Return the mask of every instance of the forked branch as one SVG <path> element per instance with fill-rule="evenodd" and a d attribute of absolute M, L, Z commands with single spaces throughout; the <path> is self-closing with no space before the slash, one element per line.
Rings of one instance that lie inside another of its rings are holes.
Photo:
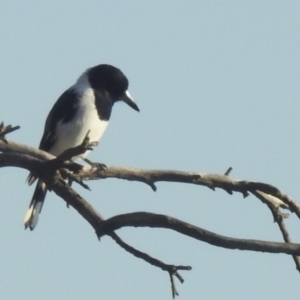
<path fill-rule="evenodd" d="M 99 239 L 104 235 L 108 235 L 115 240 L 118 245 L 136 257 L 144 260 L 152 265 L 160 268 L 168 273 L 170 277 L 173 298 L 178 295 L 174 281 L 175 276 L 182 284 L 183 280 L 178 270 L 191 270 L 190 266 L 173 265 L 167 264 L 145 253 L 138 250 L 124 242 L 114 231 L 127 226 L 140 227 L 167 228 L 196 239 L 217 246 L 226 248 L 274 253 L 283 253 L 292 255 L 298 271 L 300 271 L 300 265 L 298 257 L 300 253 L 300 244 L 292 244 L 284 223 L 284 218 L 288 215 L 283 213 L 279 210 L 282 208 L 294 213 L 300 218 L 300 206 L 288 196 L 272 185 L 259 182 L 232 179 L 229 175 L 232 168 L 227 169 L 225 175 L 164 170 L 146 170 L 116 167 L 99 168 L 88 165 L 84 167 L 73 162 L 71 158 L 92 149 L 87 136 L 81 145 L 66 151 L 57 157 L 38 149 L 5 140 L 5 135 L 19 128 L 0 124 L 0 167 L 12 166 L 26 169 L 43 179 L 54 192 L 70 205 L 76 209 L 81 216 L 87 220 L 94 229 Z M 68 185 L 64 182 L 64 178 L 70 178 L 83 186 L 87 187 L 83 180 L 90 180 L 110 178 L 115 178 L 146 183 L 155 191 L 157 190 L 156 183 L 161 181 L 193 184 L 207 187 L 213 190 L 217 188 L 222 189 L 230 194 L 238 192 L 247 197 L 250 193 L 268 206 L 283 235 L 285 243 L 278 243 L 225 237 L 168 216 L 143 212 L 139 212 L 115 216 L 106 220 L 84 199 Z"/>

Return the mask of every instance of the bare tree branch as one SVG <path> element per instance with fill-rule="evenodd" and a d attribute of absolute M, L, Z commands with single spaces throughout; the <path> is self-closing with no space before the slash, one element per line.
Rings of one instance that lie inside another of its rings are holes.
<path fill-rule="evenodd" d="M 83 168 L 81 172 L 78 175 L 84 180 L 90 180 L 110 178 L 115 178 L 142 182 L 151 186 L 154 191 L 158 190 L 154 184 L 161 181 L 170 182 L 186 183 L 205 186 L 213 190 L 217 188 L 222 189 L 230 194 L 234 192 L 240 192 L 245 198 L 251 193 L 255 194 L 258 190 L 259 191 L 272 196 L 277 199 L 278 203 L 282 203 L 280 206 L 293 212 L 300 218 L 300 206 L 287 195 L 274 186 L 265 183 L 242 180 L 235 180 L 226 175 L 189 172 L 166 170 L 146 170 L 130 168 L 112 167 L 107 167 L 107 170 L 104 172 L 100 170 Z"/>
<path fill-rule="evenodd" d="M 168 271 L 171 281 L 171 289 L 173 298 L 174 298 L 180 294 L 177 292 L 174 280 L 174 276 L 178 278 L 181 283 L 185 282 L 184 281 L 182 277 L 178 272 L 180 270 L 190 270 L 193 268 L 190 266 L 185 266 L 179 265 L 177 266 L 163 263 L 163 262 L 155 258 L 154 258 L 147 254 L 138 250 L 127 244 L 122 240 L 119 238 L 120 237 L 113 232 L 112 233 L 108 233 L 116 242 L 117 244 L 127 251 L 132 254 L 136 257 L 142 259 L 146 261 L 152 265 L 158 267 L 164 271 Z"/>
<path fill-rule="evenodd" d="M 53 191 L 65 201 L 69 205 L 76 209 L 79 214 L 87 220 L 94 229 L 99 239 L 100 239 L 97 233 L 99 228 L 103 222 L 106 222 L 102 216 L 84 199 L 62 180 L 55 180 L 55 184 L 53 187 Z M 180 279 L 181 283 L 183 283 L 183 279 L 178 273 L 179 270 L 189 270 L 193 269 L 189 266 L 180 266 L 166 264 L 159 260 L 154 258 L 147 254 L 138 250 L 124 242 L 118 235 L 113 232 L 106 233 L 114 239 L 119 246 L 136 257 L 142 259 L 150 264 L 168 272 L 170 275 L 175 276 Z M 172 282 L 172 293 L 174 297 L 173 291 L 175 287 L 174 282 Z"/>
<path fill-rule="evenodd" d="M 44 168 L 44 162 L 25 154 L 15 153 L 2 153 L 0 156 L 0 167 L 13 166 L 23 168 L 36 173 L 46 182 L 48 186 L 50 185 L 54 192 L 64 200 L 65 200 L 67 204 L 75 208 L 82 217 L 85 218 L 96 231 L 98 227 L 104 220 L 104 219 L 92 206 L 61 179 L 59 172 L 51 172 L 51 176 L 47 175 L 48 170 Z M 179 266 L 167 264 L 145 253 L 138 250 L 124 242 L 118 235 L 113 232 L 107 234 L 114 239 L 119 246 L 136 257 L 142 259 L 150 264 L 168 272 L 170 276 L 175 276 L 180 279 L 181 283 L 183 283 L 183 279 L 178 272 L 180 270 L 191 270 L 190 266 Z M 176 290 L 174 281 L 173 280 L 171 288 L 173 297 L 174 297 L 174 291 Z"/>
<path fill-rule="evenodd" d="M 19 153 L 26 154 L 38 159 L 43 160 L 49 160 L 54 158 L 56 157 L 42 150 L 23 144 L 14 142 L 8 139 L 6 143 L 0 140 L 0 152 L 7 153 L 11 153 L 11 152 L 15 153 Z"/>
<path fill-rule="evenodd" d="M 104 218 L 99 215 L 88 202 L 72 189 L 61 179 L 57 177 L 54 181 L 55 183 L 52 187 L 53 191 L 79 212 L 92 226 L 96 231 L 98 237 L 111 232 L 125 226 L 166 228 L 174 230 L 183 234 L 216 246 L 232 249 L 259 251 L 273 253 L 282 253 L 300 255 L 300 244 L 289 244 L 269 242 L 255 240 L 239 239 L 231 238 L 219 235 L 168 216 L 154 214 L 143 212 L 114 216 L 104 222 Z M 7 166 L 19 166 L 30 170 L 31 171 L 35 170 L 45 177 L 44 171 L 40 171 L 39 161 L 26 155 L 8 153 L 6 154 L 0 154 L 0 167 Z M 42 178 L 47 182 L 47 177 Z M 20 157 L 17 162 L 16 157 Z M 59 176 L 56 172 L 55 176 Z"/>
<path fill-rule="evenodd" d="M 256 182 L 243 180 L 235 180 L 226 175 L 178 171 L 166 170 L 147 170 L 130 168 L 116 167 L 111 166 L 104 170 L 88 165 L 83 167 L 77 175 L 81 180 L 91 180 L 113 178 L 122 179 L 132 181 L 137 181 L 148 184 L 155 192 L 157 189 L 154 183 L 162 181 L 169 182 L 186 183 L 205 186 L 213 190 L 220 188 L 230 194 L 234 192 L 242 193 L 245 198 L 251 193 L 256 196 L 256 192 L 258 191 L 265 194 L 264 197 L 268 199 L 277 202 L 280 207 L 287 209 L 295 213 L 300 219 L 300 206 L 287 195 L 274 186 L 260 182 Z M 48 160 L 56 158 L 53 155 L 38 149 L 9 141 L 7 144 L 0 140 L 0 151 L 5 152 L 17 152 L 29 155 L 42 160 Z M 231 170 L 230 167 L 227 171 Z"/>
<path fill-rule="evenodd" d="M 300 244 L 292 244 L 283 220 L 287 216 L 278 209 L 283 208 L 295 213 L 300 218 L 300 206 L 288 196 L 275 187 L 264 183 L 233 179 L 229 177 L 232 168 L 227 169 L 225 175 L 165 170 L 146 170 L 116 167 L 108 167 L 103 169 L 88 165 L 83 167 L 70 161 L 71 157 L 83 153 L 92 146 L 87 139 L 79 146 L 66 151 L 56 158 L 44 151 L 9 141 L 0 140 L 0 167 L 12 166 L 26 169 L 40 177 L 46 183 L 48 188 L 52 190 L 65 201 L 76 209 L 81 216 L 87 220 L 94 229 L 99 239 L 104 235 L 108 235 L 115 240 L 118 245 L 133 255 L 167 272 L 170 276 L 172 293 L 173 298 L 178 295 L 175 285 L 174 276 L 182 283 L 183 279 L 177 271 L 182 270 L 191 270 L 191 266 L 172 265 L 166 264 L 155 258 L 134 248 L 123 241 L 114 231 L 120 228 L 128 226 L 138 227 L 167 228 L 196 239 L 223 248 L 288 254 L 292 255 L 298 271 L 300 271 L 300 264 L 298 256 L 300 255 Z M 147 184 L 156 192 L 155 183 L 160 181 L 186 183 L 204 186 L 214 190 L 219 187 L 228 193 L 239 192 L 245 197 L 252 194 L 268 206 L 282 233 L 285 243 L 279 243 L 245 239 L 237 239 L 219 235 L 169 216 L 139 212 L 115 216 L 106 220 L 83 198 L 64 182 L 63 178 L 69 177 L 75 180 L 80 184 L 86 186 L 81 180 L 90 180 L 110 178 L 115 178 L 142 182 Z"/>
<path fill-rule="evenodd" d="M 300 244 L 270 242 L 258 240 L 242 239 L 232 238 L 220 235 L 214 233 L 172 217 L 164 215 L 144 212 L 135 212 L 126 214 L 118 215 L 108 219 L 104 223 L 98 224 L 97 231 L 98 236 L 100 237 L 123 227 L 140 227 L 163 228 L 174 230 L 182 234 L 208 243 L 212 245 L 229 249 L 234 249 L 256 251 L 272 253 L 280 253 L 300 255 Z"/>
<path fill-rule="evenodd" d="M 284 222 L 284 218 L 287 218 L 287 215 L 282 213 L 279 208 L 280 207 L 280 203 L 276 200 L 278 198 L 272 199 L 273 196 L 267 195 L 261 192 L 253 192 L 254 195 L 267 205 L 271 212 L 273 216 L 275 222 L 277 223 L 280 230 L 282 234 L 283 238 L 286 243 L 292 243 Z M 300 271 L 300 261 L 298 256 L 294 255 L 293 254 L 293 259 L 297 269 L 299 273 Z"/>

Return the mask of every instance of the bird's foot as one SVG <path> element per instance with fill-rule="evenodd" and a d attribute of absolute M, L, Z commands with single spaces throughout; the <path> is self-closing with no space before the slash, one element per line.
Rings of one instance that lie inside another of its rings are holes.
<path fill-rule="evenodd" d="M 91 166 L 94 167 L 98 168 L 96 169 L 100 171 L 105 171 L 107 170 L 107 166 L 105 164 L 92 162 L 88 159 L 86 158 L 82 159 Z"/>

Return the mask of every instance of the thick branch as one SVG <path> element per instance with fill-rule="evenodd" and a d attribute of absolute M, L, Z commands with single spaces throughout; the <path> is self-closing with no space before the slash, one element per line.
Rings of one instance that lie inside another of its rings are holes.
<path fill-rule="evenodd" d="M 152 227 L 167 228 L 172 229 L 186 235 L 209 243 L 218 246 L 234 249 L 260 251 L 274 253 L 282 253 L 300 255 L 300 245 L 296 244 L 291 244 L 275 243 L 252 240 L 241 239 L 237 239 L 221 236 L 192 225 L 170 217 L 166 216 L 147 213 L 137 213 L 115 216 L 103 222 L 104 219 L 94 210 L 92 206 L 62 180 L 54 180 L 53 190 L 57 194 L 78 211 L 92 226 L 96 231 L 99 236 L 125 226 Z M 6 154 L 0 154 L 0 167 L 9 166 L 16 166 L 33 171 L 40 172 L 40 161 L 27 155 L 23 155 L 11 153 Z"/>
<path fill-rule="evenodd" d="M 272 185 L 259 182 L 255 182 L 242 180 L 236 180 L 231 178 L 227 175 L 212 174 L 191 172 L 187 172 L 167 170 L 146 170 L 130 168 L 114 167 L 109 167 L 104 171 L 101 169 L 88 165 L 83 168 L 80 173 L 79 176 L 81 180 L 92 180 L 110 178 L 115 178 L 142 182 L 150 185 L 153 190 L 156 191 L 155 183 L 160 181 L 186 183 L 205 186 L 213 190 L 217 188 L 223 189 L 230 194 L 234 192 L 242 193 L 245 198 L 251 193 L 256 196 L 258 191 L 263 192 L 270 202 L 273 195 L 273 201 L 277 201 L 279 206 L 283 208 L 288 209 L 296 214 L 300 219 L 300 206 L 288 196 Z M 41 160 L 47 160 L 55 158 L 55 157 L 48 153 L 38 149 L 9 141 L 8 144 L 0 140 L 0 151 L 5 152 L 17 152 L 30 155 Z"/>
<path fill-rule="evenodd" d="M 162 228 L 171 229 L 187 236 L 206 242 L 215 246 L 231 249 L 247 250 L 274 253 L 280 253 L 300 255 L 300 244 L 290 244 L 274 242 L 269 242 L 257 240 L 241 239 L 232 238 L 216 234 L 201 228 L 171 217 L 159 214 L 143 212 L 138 212 L 134 213 L 131 213 L 115 216 L 98 225 L 97 234 L 101 236 L 118 229 L 122 227 L 141 227 Z"/>
<path fill-rule="evenodd" d="M 165 228 L 171 229 L 183 234 L 216 246 L 232 249 L 259 251 L 273 253 L 282 253 L 294 255 L 294 260 L 300 253 L 300 245 L 288 243 L 277 243 L 254 240 L 236 239 L 218 235 L 174 218 L 162 215 L 158 215 L 142 212 L 116 216 L 104 221 L 100 214 L 95 211 L 91 205 L 65 183 L 61 178 L 59 171 L 50 175 L 54 176 L 52 188 L 54 192 L 77 210 L 91 225 L 95 230 L 99 237 L 105 234 L 109 235 L 124 249 L 137 257 L 141 258 L 153 265 L 157 266 L 164 270 L 169 272 L 171 280 L 173 297 L 177 294 L 173 277 L 177 277 L 183 283 L 182 277 L 178 274 L 177 270 L 189 270 L 190 266 L 180 266 L 168 265 L 130 246 L 120 239 L 113 231 L 125 226 Z M 209 174 L 173 171 L 142 170 L 123 168 L 110 167 L 104 171 L 89 166 L 81 170 L 78 175 L 85 179 L 108 178 L 118 178 L 143 182 L 148 184 L 155 190 L 154 182 L 163 181 L 191 183 L 206 186 L 214 190 L 217 187 L 223 189 L 229 193 L 234 191 L 239 192 L 246 196 L 251 192 L 259 198 L 264 198 L 263 202 L 268 201 L 273 205 L 282 206 L 298 213 L 298 205 L 287 196 L 271 185 L 246 181 L 239 181 L 231 179 L 226 175 Z M 7 166 L 12 166 L 24 168 L 35 173 L 40 177 L 47 182 L 47 175 L 44 169 L 45 163 L 54 158 L 45 154 L 42 151 L 37 150 L 32 158 L 30 155 L 30 149 L 28 154 L 14 153 L 4 153 L 0 154 L 0 167 Z M 7 152 L 11 152 L 11 144 L 7 147 L 0 140 L 0 151 Z M 284 201 L 285 205 L 273 201 L 274 197 Z M 43 153 L 41 157 L 39 152 Z M 271 199 L 268 195 L 272 195 Z M 37 155 L 39 159 L 35 158 Z"/>
<path fill-rule="evenodd" d="M 176 181 L 174 180 L 204 185 L 203 182 L 199 183 L 193 182 L 196 180 L 207 180 L 205 174 L 197 174 L 184 172 L 162 171 L 144 171 L 140 170 L 109 167 L 106 172 L 100 171 L 101 177 L 113 177 L 131 180 L 137 179 L 139 181 L 144 181 L 146 176 L 157 180 Z M 260 241 L 228 239 L 228 244 L 225 239 L 222 241 L 222 236 L 215 235 L 206 241 L 218 246 L 223 246 L 225 241 L 225 247 L 236 249 L 262 251 L 280 253 L 294 254 L 299 255 L 298 248 L 290 250 L 292 244 L 286 245 L 279 243 L 271 243 L 272 245 L 266 245 L 266 249 Z M 0 166 L 18 166 L 33 171 L 39 172 L 40 168 L 39 161 L 27 155 L 23 155 L 11 153 L 0 154 Z M 70 196 L 70 191 L 67 193 L 69 197 L 66 198 L 62 189 L 59 195 L 66 200 L 73 198 L 78 200 L 70 204 L 86 219 L 95 229 L 99 225 L 100 232 L 104 229 L 99 224 L 99 219 L 94 216 L 94 212 L 87 201 L 82 207 L 82 201 L 78 199 L 79 195 L 77 194 Z M 204 238 L 207 233 L 201 233 L 201 229 L 197 232 L 198 228 L 186 223 L 177 223 L 176 224 L 181 224 L 176 230 L 182 233 L 201 240 Z M 126 222 L 130 222 L 123 224 L 119 223 L 111 228 L 114 230 L 122 226 L 154 226 L 149 223 L 145 223 L 147 219 L 137 219 L 137 215 L 130 215 L 134 219 L 126 218 Z M 237 181 L 233 183 L 231 187 L 235 187 L 238 192 L 241 188 L 239 185 L 241 182 L 243 187 L 247 186 L 247 181 Z M 170 228 L 170 224 L 164 220 L 159 227 Z M 258 183 L 258 186 L 262 187 L 269 186 Z M 116 221 L 120 222 L 120 216 L 116 216 Z M 276 188 L 272 187 L 269 189 L 277 191 L 281 194 Z M 185 226 L 190 229 L 188 231 L 184 231 Z M 224 176 L 218 175 L 217 177 L 221 178 Z M 65 185 L 65 193 L 67 189 L 67 185 Z M 75 207 L 81 203 L 81 207 L 77 207 Z M 147 222 L 151 222 L 148 216 Z M 89 207 L 85 210 L 83 206 Z M 208 177 L 213 178 L 213 174 Z M 171 224 L 175 227 L 175 222 Z M 251 186 L 251 182 L 249 182 L 250 188 Z"/>
<path fill-rule="evenodd" d="M 166 170 L 146 170 L 130 168 L 112 167 L 107 167 L 107 170 L 104 172 L 100 170 L 84 168 L 80 174 L 81 178 L 85 180 L 91 180 L 109 178 L 115 178 L 142 182 L 151 186 L 154 191 L 156 191 L 155 183 L 161 181 L 186 183 L 205 186 L 213 190 L 217 188 L 223 189 L 230 194 L 234 192 L 241 192 L 245 198 L 251 193 L 255 194 L 258 190 L 259 191 L 277 198 L 278 202 L 283 201 L 282 205 L 278 204 L 278 205 L 295 213 L 300 219 L 300 206 L 288 196 L 272 185 L 259 182 L 255 182 L 243 180 L 235 180 L 226 175 L 189 172 Z"/>
<path fill-rule="evenodd" d="M 49 160 L 54 158 L 56 157 L 42 150 L 23 144 L 19 143 L 16 143 L 12 141 L 8 140 L 4 142 L 0 140 L 0 152 L 7 153 L 12 153 L 10 152 L 17 153 L 26 154 L 38 159 L 43 160 Z"/>

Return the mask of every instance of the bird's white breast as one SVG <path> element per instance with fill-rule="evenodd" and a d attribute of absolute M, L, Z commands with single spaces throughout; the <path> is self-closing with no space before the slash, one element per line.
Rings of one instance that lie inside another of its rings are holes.
<path fill-rule="evenodd" d="M 80 95 L 74 118 L 70 122 L 66 123 L 58 122 L 56 130 L 57 134 L 55 143 L 49 152 L 56 156 L 62 153 L 65 150 L 80 145 L 88 132 L 89 131 L 90 142 L 98 142 L 103 134 L 109 122 L 107 121 L 100 120 L 95 104 L 95 98 L 93 90 L 90 86 L 85 73 L 78 79 L 75 85 L 71 88 Z M 80 157 L 83 158 L 89 153 L 87 152 Z"/>

